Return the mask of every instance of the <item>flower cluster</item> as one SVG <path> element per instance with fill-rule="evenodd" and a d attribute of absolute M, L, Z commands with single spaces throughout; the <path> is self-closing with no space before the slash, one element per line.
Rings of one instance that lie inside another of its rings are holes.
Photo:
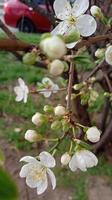
<path fill-rule="evenodd" d="M 19 177 L 26 178 L 26 183 L 29 187 L 37 189 L 37 194 L 42 194 L 48 188 L 48 177 L 54 190 L 56 186 L 56 178 L 51 169 L 56 166 L 55 153 L 56 155 L 63 140 L 67 139 L 67 144 L 63 153 L 60 159 L 62 166 L 68 166 L 69 169 L 74 172 L 78 169 L 84 172 L 89 168 L 96 166 L 98 164 L 98 160 L 94 153 L 90 151 L 92 144 L 100 141 L 101 135 L 102 133 L 95 125 L 90 127 L 84 124 L 80 124 L 79 118 L 72 111 L 71 100 L 80 100 L 82 105 L 88 105 L 88 107 L 94 106 L 94 104 L 97 100 L 99 96 L 99 92 L 95 87 L 96 77 L 93 77 L 97 71 L 95 67 L 94 71 L 86 78 L 82 79 L 75 74 L 75 67 L 84 64 L 88 64 L 88 54 L 82 55 L 79 53 L 85 51 L 86 47 L 80 48 L 77 52 L 77 47 L 74 51 L 67 48 L 72 48 L 85 37 L 88 37 L 95 33 L 97 26 L 96 19 L 109 26 L 109 22 L 107 22 L 100 8 L 94 5 L 90 10 L 91 15 L 86 13 L 89 7 L 89 0 L 75 0 L 73 4 L 66 0 L 54 0 L 54 9 L 56 17 L 60 20 L 59 24 L 54 29 L 51 33 L 42 34 L 40 42 L 37 49 L 33 49 L 28 53 L 23 56 L 23 63 L 33 65 L 36 61 L 40 62 L 44 60 L 44 64 L 46 64 L 46 68 L 48 71 L 47 77 L 43 78 L 41 82 L 38 82 L 35 92 L 47 98 L 56 93 L 60 96 L 59 92 L 64 89 L 64 93 L 67 104 L 56 104 L 56 106 L 50 105 L 44 105 L 42 113 L 37 111 L 32 117 L 32 122 L 35 127 L 36 128 L 27 130 L 24 137 L 28 141 L 32 143 L 45 142 L 49 148 L 48 152 L 44 151 L 35 157 L 29 156 L 22 157 L 20 161 L 25 163 L 21 169 Z M 95 64 L 99 64 L 105 60 L 107 64 L 112 65 L 112 45 L 108 44 L 107 46 L 96 50 L 95 55 L 96 59 Z M 27 102 L 28 95 L 30 91 L 24 81 L 20 77 L 18 80 L 19 85 L 14 88 L 16 95 L 16 101 L 22 101 Z M 56 132 L 56 134 L 50 134 L 40 133 L 40 128 L 47 125 L 49 133 Z M 108 97 L 112 100 L 112 93 L 105 92 L 105 96 Z M 60 75 L 69 76 L 69 80 L 64 82 L 62 76 Z M 61 88 L 58 85 L 59 77 L 63 84 L 64 88 Z M 85 44 L 86 38 L 84 40 L 84 46 Z M 54 77 L 54 81 L 50 80 Z M 72 80 L 76 78 L 80 80 Z"/>

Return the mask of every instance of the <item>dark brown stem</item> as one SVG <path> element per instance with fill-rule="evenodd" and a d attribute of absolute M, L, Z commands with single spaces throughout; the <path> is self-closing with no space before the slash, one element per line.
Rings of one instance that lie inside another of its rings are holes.
<path fill-rule="evenodd" d="M 70 111 L 71 111 L 71 99 L 72 89 L 73 83 L 74 69 L 74 64 L 72 61 L 70 65 L 69 76 L 69 80 L 67 92 L 68 97 L 67 98 L 67 110 Z"/>
<path fill-rule="evenodd" d="M 100 138 L 100 142 L 99 142 L 93 146 L 93 149 L 96 154 L 100 148 L 103 147 L 103 146 L 107 141 L 108 140 L 110 135 L 111 135 L 112 129 L 112 118 L 111 120 L 103 135 L 101 139 Z"/>
<path fill-rule="evenodd" d="M 15 35 L 15 34 L 10 31 L 7 27 L 6 25 L 5 27 L 5 25 L 0 18 L 0 27 L 6 34 L 9 38 L 14 40 L 18 40 L 18 39 Z"/>

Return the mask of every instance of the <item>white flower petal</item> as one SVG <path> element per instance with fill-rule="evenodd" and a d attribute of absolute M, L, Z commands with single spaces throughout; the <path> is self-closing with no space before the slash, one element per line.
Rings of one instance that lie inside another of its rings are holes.
<path fill-rule="evenodd" d="M 36 188 L 37 186 L 37 184 L 40 184 L 36 181 L 38 180 L 34 177 L 33 179 L 31 175 L 28 175 L 26 178 L 26 184 L 31 188 Z"/>
<path fill-rule="evenodd" d="M 52 30 L 51 34 L 53 35 L 57 35 L 58 34 L 63 35 L 67 32 L 71 25 L 69 25 L 71 24 L 67 22 L 69 21 L 64 20 L 66 21 L 61 22 Z"/>
<path fill-rule="evenodd" d="M 34 163 L 39 164 L 41 163 L 34 158 L 35 157 L 29 156 L 25 156 L 21 158 L 20 161 L 20 162 L 25 161 L 23 162 Z"/>
<path fill-rule="evenodd" d="M 55 84 L 52 86 L 52 90 L 54 90 L 53 93 L 57 93 L 59 89 L 59 86 L 56 84 Z"/>
<path fill-rule="evenodd" d="M 44 95 L 45 98 L 49 98 L 51 96 L 52 92 L 50 91 L 44 91 L 47 89 L 42 89 L 41 93 L 40 91 L 39 93 L 43 95 Z"/>
<path fill-rule="evenodd" d="M 76 17 L 80 16 L 80 15 L 85 13 L 87 10 L 89 6 L 89 0 L 76 0 L 74 3 L 72 11 L 72 14 Z"/>
<path fill-rule="evenodd" d="M 93 160 L 94 165 L 92 166 L 96 166 L 98 164 L 98 160 L 96 156 L 91 152 L 87 150 L 86 151 L 87 156 L 91 157 L 92 162 Z"/>
<path fill-rule="evenodd" d="M 85 15 L 83 15 L 77 18 L 76 27 L 79 29 L 80 33 L 83 37 L 87 37 L 91 35 L 96 31 L 97 25 L 97 24 L 94 18 L 91 16 L 87 14 Z"/>
<path fill-rule="evenodd" d="M 67 19 L 70 14 L 71 14 L 71 9 L 72 11 L 70 3 L 66 0 L 55 0 L 54 3 L 54 10 L 57 17 L 58 18 L 62 20 L 63 20 Z"/>
<path fill-rule="evenodd" d="M 20 174 L 19 174 L 21 178 L 23 178 L 27 176 L 30 168 L 28 167 L 30 167 L 29 164 L 24 165 L 21 169 Z"/>
<path fill-rule="evenodd" d="M 70 171 L 74 171 L 73 172 L 77 170 L 78 166 L 77 165 L 77 159 L 76 155 L 73 155 L 73 156 L 70 161 L 69 164 L 69 168 L 72 170 Z"/>
<path fill-rule="evenodd" d="M 77 161 L 77 165 L 80 170 L 85 172 L 86 170 L 87 172 L 86 164 L 83 156 L 81 152 L 81 151 L 77 152 L 76 153 Z"/>
<path fill-rule="evenodd" d="M 44 191 L 45 193 L 45 189 L 46 190 L 48 186 L 48 182 L 47 177 L 38 185 L 37 186 L 37 194 L 39 195 L 43 193 Z"/>
<path fill-rule="evenodd" d="M 55 189 L 56 185 L 56 178 L 53 172 L 49 169 L 47 169 L 47 172 L 50 178 L 53 190 Z"/>
<path fill-rule="evenodd" d="M 28 94 L 26 92 L 24 95 L 24 100 L 23 98 L 24 103 L 27 103 Z"/>
<path fill-rule="evenodd" d="M 55 167 L 56 163 L 54 158 L 50 153 L 43 151 L 45 152 L 41 152 L 39 155 L 40 160 L 43 165 L 49 168 L 51 168 Z"/>
<path fill-rule="evenodd" d="M 21 96 L 23 96 L 23 89 L 22 91 L 21 87 L 17 86 L 15 87 L 14 88 L 14 93 L 15 91 L 16 95 Z"/>
<path fill-rule="evenodd" d="M 75 46 L 79 41 L 77 42 L 75 42 L 67 44 L 66 45 L 67 48 L 70 49 L 74 48 Z"/>
<path fill-rule="evenodd" d="M 18 78 L 18 83 L 21 85 L 19 86 L 24 88 L 25 84 L 24 80 L 22 78 Z"/>

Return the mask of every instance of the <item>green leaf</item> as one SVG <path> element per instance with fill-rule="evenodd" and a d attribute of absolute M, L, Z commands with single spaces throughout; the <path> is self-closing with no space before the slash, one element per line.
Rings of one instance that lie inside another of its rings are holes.
<path fill-rule="evenodd" d="M 92 57 L 89 55 L 87 51 L 85 51 L 79 54 L 74 57 L 74 61 L 76 62 L 77 70 L 79 71 L 83 70 L 86 71 L 94 68 L 95 64 L 93 61 Z"/>
<path fill-rule="evenodd" d="M 18 194 L 17 189 L 15 184 L 12 180 L 10 176 L 9 176 L 7 172 L 5 172 L 1 167 L 0 170 L 0 200 L 16 200 L 18 196 Z"/>

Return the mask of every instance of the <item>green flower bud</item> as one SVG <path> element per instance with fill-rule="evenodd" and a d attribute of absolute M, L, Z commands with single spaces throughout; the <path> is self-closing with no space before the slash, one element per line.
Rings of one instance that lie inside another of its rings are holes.
<path fill-rule="evenodd" d="M 36 61 L 37 55 L 37 51 L 35 50 L 33 51 L 32 49 L 32 52 L 26 53 L 23 57 L 23 63 L 29 65 L 33 65 Z"/>
<path fill-rule="evenodd" d="M 85 85 L 82 83 L 78 83 L 80 84 L 76 84 L 73 86 L 74 90 L 79 90 Z"/>
<path fill-rule="evenodd" d="M 49 113 L 53 113 L 54 108 L 53 107 L 49 105 L 45 105 L 43 109 L 45 111 L 43 112 Z"/>
<path fill-rule="evenodd" d="M 94 5 L 94 6 L 91 7 L 90 11 L 92 16 L 96 17 L 100 19 L 103 17 L 103 14 L 100 8 L 99 7 Z"/>
<path fill-rule="evenodd" d="M 100 48 L 96 50 L 95 55 L 96 57 L 100 59 L 100 58 L 104 57 L 105 53 L 105 48 Z"/>
<path fill-rule="evenodd" d="M 61 121 L 57 121 L 59 120 L 55 121 L 51 124 L 51 129 L 54 130 L 60 130 L 62 126 Z"/>

